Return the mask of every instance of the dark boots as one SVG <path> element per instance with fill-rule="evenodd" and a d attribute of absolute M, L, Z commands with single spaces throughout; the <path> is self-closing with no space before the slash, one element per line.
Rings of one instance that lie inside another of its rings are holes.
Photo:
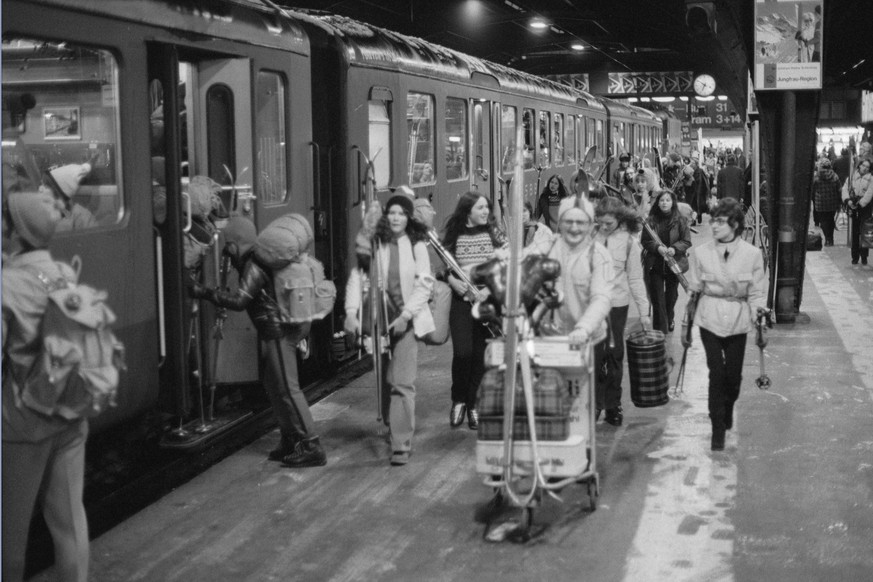
<path fill-rule="evenodd" d="M 292 453 L 284 457 L 282 461 L 284 465 L 294 468 L 299 468 L 320 466 L 324 466 L 327 462 L 326 455 L 319 441 L 319 437 L 315 436 L 300 441 L 296 444 Z"/>
<path fill-rule="evenodd" d="M 620 405 L 619 407 L 606 409 L 605 414 L 605 422 L 606 422 L 614 426 L 621 426 L 623 421 L 623 411 Z"/>
<path fill-rule="evenodd" d="M 282 436 L 279 443 L 276 448 L 275 448 L 268 453 L 268 460 L 280 462 L 287 456 L 291 455 L 294 451 L 296 443 L 296 439 L 289 437 Z"/>

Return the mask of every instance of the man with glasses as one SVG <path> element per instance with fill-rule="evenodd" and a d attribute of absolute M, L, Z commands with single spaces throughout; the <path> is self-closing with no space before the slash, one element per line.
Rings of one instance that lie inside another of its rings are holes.
<path fill-rule="evenodd" d="M 756 317 L 765 307 L 765 276 L 762 254 L 756 247 L 742 240 L 740 235 L 744 230 L 744 214 L 741 204 L 733 198 L 726 198 L 719 201 L 713 209 L 711 221 L 713 240 L 691 249 L 689 270 L 686 275 L 692 297 L 689 301 L 698 301 L 694 321 L 699 327 L 709 371 L 709 414 L 712 425 L 711 448 L 714 452 L 724 450 L 726 430 L 732 429 L 734 405 L 739 395 L 742 379 L 741 375 L 748 332 L 753 330 Z"/>

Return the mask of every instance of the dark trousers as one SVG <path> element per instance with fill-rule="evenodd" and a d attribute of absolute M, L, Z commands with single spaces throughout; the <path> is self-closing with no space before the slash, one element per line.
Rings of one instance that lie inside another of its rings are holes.
<path fill-rule="evenodd" d="M 484 325 L 479 321 L 474 319 L 471 312 L 472 304 L 464 300 L 453 293 L 449 320 L 453 350 L 451 395 L 452 401 L 465 403 L 469 407 L 475 407 L 478 387 L 485 371 L 484 356 L 486 340 L 490 335 Z"/>
<path fill-rule="evenodd" d="M 619 407 L 621 403 L 623 371 L 623 361 L 625 353 L 624 332 L 628 314 L 629 306 L 612 307 L 609 315 L 610 333 L 614 343 L 614 347 L 609 347 L 609 337 L 595 347 L 595 363 L 597 370 L 595 390 L 596 408 L 609 410 Z"/>
<path fill-rule="evenodd" d="M 835 225 L 836 211 L 815 211 L 815 220 L 820 226 L 825 237 L 825 241 L 829 244 L 833 244 Z"/>
<path fill-rule="evenodd" d="M 263 360 L 263 384 L 273 410 L 277 418 L 283 440 L 293 443 L 313 436 L 314 422 L 306 398 L 299 385 L 296 349 L 287 337 L 270 341 L 261 341 L 261 352 Z"/>
<path fill-rule="evenodd" d="M 709 386 L 708 397 L 709 413 L 712 424 L 713 430 L 724 431 L 726 418 L 733 413 L 734 404 L 739 396 L 742 379 L 742 369 L 747 338 L 747 334 L 741 334 L 724 337 L 719 336 L 701 327 L 700 334 L 702 343 L 705 351 L 709 375 Z"/>
<path fill-rule="evenodd" d="M 666 272 L 657 265 L 647 272 L 645 279 L 647 289 L 653 312 L 653 328 L 667 334 L 669 322 L 674 321 L 674 310 L 678 297 L 678 280 L 672 272 Z"/>
<path fill-rule="evenodd" d="M 869 249 L 860 247 L 860 230 L 861 225 L 865 219 L 870 217 L 873 212 L 873 204 L 859 210 L 854 216 L 850 218 L 851 238 L 851 258 L 854 263 L 860 258 L 868 259 Z M 850 209 L 850 216 L 854 213 Z"/>

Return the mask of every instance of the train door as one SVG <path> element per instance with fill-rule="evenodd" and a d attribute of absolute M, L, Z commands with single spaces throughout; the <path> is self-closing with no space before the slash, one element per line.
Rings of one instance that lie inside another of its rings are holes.
<path fill-rule="evenodd" d="M 196 434 L 207 433 L 205 419 L 212 419 L 211 399 L 207 387 L 225 383 L 256 382 L 258 378 L 256 335 L 245 313 L 231 313 L 220 328 L 215 310 L 205 302 L 189 300 L 185 286 L 186 276 L 212 287 L 221 282 L 219 272 L 221 237 L 214 231 L 199 229 L 194 222 L 189 187 L 196 176 L 206 176 L 221 185 L 220 194 L 225 209 L 254 221 L 251 185 L 251 106 L 250 67 L 247 59 L 225 58 L 158 43 L 149 46 L 150 120 L 153 128 L 152 177 L 154 199 L 161 347 L 160 373 L 163 404 L 180 419 L 175 435 L 184 443 Z M 214 358 L 216 351 L 233 357 Z M 227 276 L 230 286 L 237 277 Z M 183 421 L 192 417 L 191 427 Z"/>
<path fill-rule="evenodd" d="M 473 171 L 471 175 L 471 188 L 478 191 L 489 199 L 497 212 L 499 213 L 499 194 L 494 152 L 495 136 L 495 129 L 493 121 L 492 106 L 498 106 L 488 101 L 477 100 L 472 102 L 472 133 Z"/>

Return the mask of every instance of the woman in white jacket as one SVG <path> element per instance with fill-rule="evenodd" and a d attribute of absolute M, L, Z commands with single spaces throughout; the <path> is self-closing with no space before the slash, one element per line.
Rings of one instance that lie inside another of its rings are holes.
<path fill-rule="evenodd" d="M 868 265 L 869 249 L 860 246 L 860 232 L 862 223 L 873 214 L 873 174 L 871 174 L 871 158 L 863 158 L 856 164 L 856 169 L 843 186 L 842 193 L 842 199 L 847 205 L 850 210 L 852 224 L 851 257 L 853 266 L 858 263 L 859 257 L 863 265 Z"/>
<path fill-rule="evenodd" d="M 383 417 L 389 420 L 392 450 L 391 465 L 404 465 L 408 462 L 415 425 L 415 382 L 417 374 L 418 340 L 435 329 L 428 302 L 434 283 L 426 244 L 427 236 L 425 226 L 413 219 L 414 210 L 412 197 L 396 194 L 386 204 L 384 214 L 378 222 L 374 236 L 378 243 L 380 276 L 387 305 L 392 357 L 386 366 L 382 397 Z M 346 288 L 346 331 L 352 333 L 360 331 L 361 284 L 363 267 L 352 270 Z"/>
<path fill-rule="evenodd" d="M 630 299 L 632 295 L 640 316 L 640 323 L 645 328 L 651 328 L 651 321 L 641 259 L 642 249 L 635 235 L 641 230 L 641 217 L 635 210 L 613 196 L 599 200 L 595 212 L 598 229 L 595 239 L 606 247 L 611 256 L 615 275 L 609 321 L 613 347 L 606 346 L 604 366 L 598 366 L 598 370 L 604 370 L 602 381 L 597 383 L 596 398 L 596 418 L 602 409 L 606 411 L 605 421 L 615 426 L 621 426 L 623 419 L 621 403 L 624 349 L 624 332 L 628 316 Z"/>

